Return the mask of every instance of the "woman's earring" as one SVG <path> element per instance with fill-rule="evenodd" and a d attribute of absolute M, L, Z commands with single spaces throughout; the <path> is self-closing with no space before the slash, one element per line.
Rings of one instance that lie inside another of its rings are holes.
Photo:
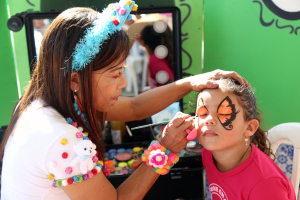
<path fill-rule="evenodd" d="M 78 91 L 76 90 L 74 90 L 74 98 L 75 100 L 73 105 L 74 105 L 75 110 L 78 116 L 79 115 L 80 115 L 83 121 L 86 125 L 88 124 L 85 116 L 83 112 L 82 106 L 81 105 L 75 93 L 76 92 Z"/>
<path fill-rule="evenodd" d="M 249 138 L 245 136 L 246 137 L 245 140 L 246 146 L 248 142 L 248 140 Z"/>

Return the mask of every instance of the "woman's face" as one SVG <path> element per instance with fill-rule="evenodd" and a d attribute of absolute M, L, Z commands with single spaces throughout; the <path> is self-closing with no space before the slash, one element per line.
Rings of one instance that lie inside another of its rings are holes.
<path fill-rule="evenodd" d="M 245 137 L 243 135 L 247 127 L 247 124 L 244 119 L 243 114 L 243 109 L 238 103 L 237 97 L 233 94 L 221 91 L 221 89 L 206 89 L 198 96 L 197 103 L 196 115 L 199 115 L 195 120 L 195 127 L 198 132 L 197 138 L 200 143 L 207 149 L 211 151 L 218 151 L 231 148 L 237 145 L 245 145 Z"/>
<path fill-rule="evenodd" d="M 125 60 L 123 62 L 117 65 L 112 64 L 109 66 L 105 68 L 93 72 L 92 77 L 92 82 L 93 98 L 95 105 L 95 107 L 97 111 L 106 112 L 110 111 L 114 105 L 118 100 L 121 94 L 122 88 L 123 88 L 127 86 L 127 82 L 124 76 L 123 75 L 123 68 L 125 64 Z M 118 63 L 120 62 L 115 62 Z"/>

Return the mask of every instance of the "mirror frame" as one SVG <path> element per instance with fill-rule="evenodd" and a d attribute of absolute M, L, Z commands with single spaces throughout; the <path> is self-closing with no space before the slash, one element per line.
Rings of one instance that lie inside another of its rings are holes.
<path fill-rule="evenodd" d="M 182 66 L 181 43 L 181 17 L 179 8 L 175 7 L 158 7 L 153 6 L 149 7 L 139 8 L 138 11 L 132 12 L 130 14 L 140 14 L 163 13 L 172 13 L 173 37 L 173 46 L 174 68 L 174 81 L 178 80 L 182 78 Z M 32 20 L 37 19 L 44 19 L 55 18 L 62 12 L 54 11 L 52 12 L 30 13 L 25 16 L 25 25 L 27 45 L 30 71 L 31 76 L 36 63 L 36 55 L 35 44 Z M 183 111 L 183 98 L 179 102 L 180 106 L 180 110 Z"/>

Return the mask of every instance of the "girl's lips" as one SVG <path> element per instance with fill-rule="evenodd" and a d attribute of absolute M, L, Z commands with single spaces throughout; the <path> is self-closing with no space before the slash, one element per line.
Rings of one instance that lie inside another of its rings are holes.
<path fill-rule="evenodd" d="M 210 130 L 206 130 L 203 135 L 203 136 L 210 137 L 217 136 L 217 134 Z"/>

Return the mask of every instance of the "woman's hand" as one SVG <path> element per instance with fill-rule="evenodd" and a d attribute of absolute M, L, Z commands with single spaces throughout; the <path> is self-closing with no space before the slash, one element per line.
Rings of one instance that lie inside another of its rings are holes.
<path fill-rule="evenodd" d="M 172 120 L 166 126 L 162 134 L 162 136 L 159 142 L 159 143 L 167 149 L 174 153 L 178 153 L 185 148 L 187 144 L 189 141 L 186 139 L 187 133 L 185 130 L 189 128 L 191 131 L 193 128 L 193 124 L 194 120 L 189 115 L 179 112 L 178 112 Z"/>
<path fill-rule="evenodd" d="M 228 71 L 218 70 L 220 69 L 209 72 L 202 74 L 197 75 L 185 78 L 185 79 L 182 80 L 189 81 L 189 82 L 192 88 L 192 90 L 198 92 L 206 88 L 217 88 L 218 86 L 212 79 L 226 78 L 230 78 L 234 79 L 240 83 L 241 85 L 246 86 L 251 88 L 250 84 L 242 77 L 237 73 L 233 71 Z"/>

